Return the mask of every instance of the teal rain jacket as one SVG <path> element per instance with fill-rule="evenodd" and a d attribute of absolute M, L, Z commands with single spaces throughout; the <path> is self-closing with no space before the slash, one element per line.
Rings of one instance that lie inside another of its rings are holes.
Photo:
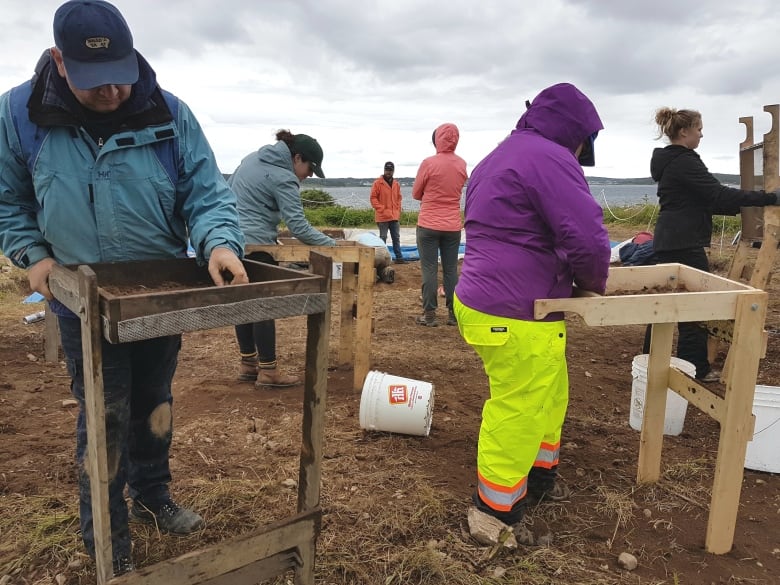
<path fill-rule="evenodd" d="M 138 84 L 147 84 L 149 99 L 129 123 L 99 146 L 56 97 L 56 90 L 48 80 L 49 59 L 41 59 L 34 79 L 0 96 L 0 248 L 16 265 L 25 268 L 49 256 L 63 264 L 129 261 L 185 257 L 189 237 L 200 262 L 206 262 L 213 248 L 221 245 L 243 256 L 243 238 L 238 225 L 235 198 L 219 170 L 205 135 L 187 105 L 157 88 L 154 73 L 139 54 L 139 64 L 144 65 Z M 177 153 L 172 177 L 159 155 L 163 141 Z M 35 156 L 28 158 L 21 150 L 32 142 L 37 142 Z M 20 92 L 12 102 L 24 106 L 12 114 L 11 92 Z M 45 126 L 30 122 L 28 114 L 46 121 Z M 175 104 L 175 119 L 168 104 Z"/>

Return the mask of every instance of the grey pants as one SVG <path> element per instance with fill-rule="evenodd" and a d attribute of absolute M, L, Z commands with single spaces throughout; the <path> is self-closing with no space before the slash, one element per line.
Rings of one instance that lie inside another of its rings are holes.
<path fill-rule="evenodd" d="M 423 311 L 435 311 L 438 306 L 437 296 L 438 282 L 438 260 L 440 255 L 446 304 L 451 311 L 454 290 L 458 280 L 457 265 L 461 234 L 460 230 L 456 231 L 440 231 L 417 226 L 416 233 L 418 252 L 420 257 L 422 277 L 422 305 Z"/>

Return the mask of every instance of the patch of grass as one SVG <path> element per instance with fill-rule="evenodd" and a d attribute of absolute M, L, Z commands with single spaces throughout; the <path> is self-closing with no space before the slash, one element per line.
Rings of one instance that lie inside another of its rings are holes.
<path fill-rule="evenodd" d="M 48 572 L 53 575 L 65 569 L 70 561 L 79 556 L 81 549 L 81 542 L 77 532 L 79 525 L 76 499 L 70 498 L 61 499 L 55 496 L 24 496 L 17 493 L 0 498 L 0 571 L 0 575 L 26 574 Z"/>

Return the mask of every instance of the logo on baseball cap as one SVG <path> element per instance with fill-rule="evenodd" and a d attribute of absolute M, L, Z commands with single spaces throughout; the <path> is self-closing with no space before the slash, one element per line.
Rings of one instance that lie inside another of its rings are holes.
<path fill-rule="evenodd" d="M 53 27 L 55 44 L 62 54 L 68 78 L 74 87 L 84 90 L 106 85 L 133 85 L 139 78 L 138 58 L 133 47 L 133 38 L 127 23 L 117 8 L 111 4 L 102 0 L 72 0 L 60 6 L 54 17 Z"/>

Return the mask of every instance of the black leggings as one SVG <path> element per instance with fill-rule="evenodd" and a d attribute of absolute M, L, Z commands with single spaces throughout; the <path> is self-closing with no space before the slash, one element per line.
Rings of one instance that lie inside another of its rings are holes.
<path fill-rule="evenodd" d="M 702 378 L 710 372 L 711 366 L 708 360 L 707 347 L 708 332 L 702 323 L 694 322 L 679 322 L 678 327 L 677 357 L 693 364 L 696 368 L 696 378 Z M 662 252 L 655 252 L 656 263 L 678 263 L 704 271 L 709 272 L 709 262 L 704 248 L 687 249 Z M 649 325 L 646 331 L 643 352 L 649 353 L 651 328 Z"/>

